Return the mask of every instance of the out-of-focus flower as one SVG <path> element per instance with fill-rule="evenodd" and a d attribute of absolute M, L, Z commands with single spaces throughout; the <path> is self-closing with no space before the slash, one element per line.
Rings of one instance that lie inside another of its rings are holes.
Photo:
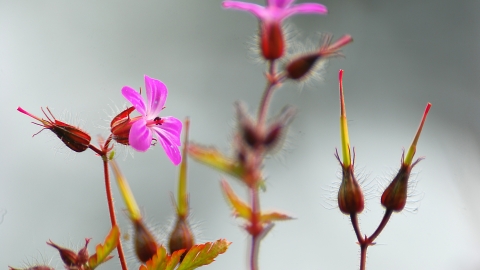
<path fill-rule="evenodd" d="M 182 128 L 182 122 L 173 116 L 161 117 L 157 116 L 164 107 L 168 92 L 167 88 L 163 82 L 149 77 L 145 75 L 145 80 L 147 99 L 146 104 L 138 92 L 130 87 L 126 86 L 122 88 L 122 94 L 142 116 L 131 125 L 128 142 L 135 150 L 143 152 L 149 149 L 152 144 L 152 140 L 160 142 L 170 160 L 177 166 L 181 161 L 181 154 L 179 150 L 180 142 L 180 135 Z M 153 139 L 153 133 L 157 135 Z"/>
<path fill-rule="evenodd" d="M 41 132 L 42 130 L 47 129 L 51 130 L 57 137 L 61 139 L 64 144 L 72 150 L 76 152 L 82 152 L 86 150 L 90 145 L 91 137 L 89 134 L 74 126 L 65 123 L 56 119 L 48 108 L 46 108 L 50 116 L 48 116 L 42 107 L 42 111 L 47 119 L 40 118 L 26 111 L 20 107 L 18 107 L 17 110 L 39 121 L 41 123 L 33 123 L 44 128 L 38 132 L 32 136 L 34 136 Z"/>
<path fill-rule="evenodd" d="M 283 56 L 285 49 L 285 43 L 281 26 L 282 21 L 288 17 L 297 14 L 303 14 L 307 13 L 314 14 L 327 14 L 327 8 L 323 5 L 316 3 L 308 3 L 293 5 L 294 0 L 267 0 L 267 6 L 265 7 L 256 4 L 237 1 L 223 1 L 223 7 L 226 8 L 236 9 L 249 12 L 256 16 L 261 21 L 260 28 L 260 46 L 264 57 L 268 60 L 274 60 Z"/>

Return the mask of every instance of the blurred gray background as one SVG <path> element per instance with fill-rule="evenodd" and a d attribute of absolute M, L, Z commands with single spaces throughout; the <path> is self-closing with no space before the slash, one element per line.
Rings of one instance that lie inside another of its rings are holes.
<path fill-rule="evenodd" d="M 335 148 L 340 147 L 337 70 L 345 69 L 344 83 L 351 141 L 357 152 L 357 170 L 373 190 L 368 197 L 367 209 L 360 217 L 362 233 L 370 235 L 381 219 L 383 210 L 379 203 L 378 183 L 385 183 L 399 167 L 402 147 L 409 147 L 427 101 L 433 104 L 417 149 L 417 157 L 427 157 L 415 168 L 416 194 L 409 203 L 410 209 L 419 206 L 418 211 L 395 214 L 368 254 L 367 269 L 480 269 L 480 180 L 478 173 L 480 158 L 480 33 L 480 1 L 342 1 L 324 0 L 329 16 L 302 15 L 288 19 L 296 42 L 318 43 L 318 33 L 351 34 L 355 41 L 343 50 L 346 58 L 332 59 L 323 72 L 323 81 L 312 81 L 304 85 L 288 83 L 274 96 L 271 116 L 287 104 L 298 107 L 298 114 L 289 131 L 288 147 L 266 162 L 267 192 L 261 195 L 261 208 L 285 211 L 297 219 L 278 224 L 261 244 L 259 269 L 358 269 L 359 249 L 348 217 L 329 207 L 337 193 L 328 186 L 337 183 L 339 166 L 333 155 Z M 93 135 L 107 136 L 113 108 L 125 108 L 126 102 L 119 92 L 123 86 L 144 87 L 143 74 L 162 80 L 169 88 L 167 107 L 161 114 L 192 118 L 190 139 L 229 152 L 234 123 L 232 104 L 237 100 L 245 101 L 254 114 L 264 87 L 264 65 L 254 62 L 249 51 L 257 28 L 257 19 L 244 12 L 221 9 L 221 0 L 93 1 L 2 1 L 0 5 L 0 150 L 0 208 L 8 211 L 0 225 L 0 268 L 45 261 L 62 270 L 58 253 L 44 243 L 49 239 L 61 245 L 78 249 L 86 236 L 93 238 L 90 249 L 103 240 L 110 226 L 105 195 L 101 160 L 90 151 L 78 154 L 70 152 L 51 132 L 45 131 L 32 138 L 40 128 L 30 123 L 32 119 L 16 111 L 17 105 L 40 117 L 40 107 L 48 106 L 58 118 L 79 125 Z M 226 238 L 233 243 L 228 251 L 205 269 L 246 269 L 248 237 L 233 217 L 220 191 L 222 174 L 189 160 L 189 185 L 193 222 L 199 242 Z M 177 170 L 158 145 L 144 154 L 134 153 L 133 157 L 122 147 L 118 148 L 120 165 L 151 225 L 160 231 L 163 240 L 174 216 L 169 194 L 176 191 Z M 126 232 L 128 224 L 116 185 L 112 184 L 121 228 Z M 244 188 L 232 179 L 233 188 L 242 196 L 247 196 Z M 100 269 L 120 269 L 116 259 Z M 128 244 L 131 269 L 137 268 Z"/>

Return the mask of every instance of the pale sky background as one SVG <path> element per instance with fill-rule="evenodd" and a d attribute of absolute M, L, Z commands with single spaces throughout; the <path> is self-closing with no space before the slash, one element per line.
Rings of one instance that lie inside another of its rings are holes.
<path fill-rule="evenodd" d="M 335 148 L 340 146 L 337 72 L 345 69 L 344 82 L 351 143 L 356 148 L 358 172 L 367 183 L 385 182 L 399 167 L 402 147 L 409 147 L 427 101 L 433 104 L 417 149 L 417 156 L 427 157 L 415 168 L 418 196 L 411 199 L 410 207 L 420 198 L 418 212 L 395 214 L 368 254 L 367 270 L 399 269 L 480 270 L 480 178 L 478 172 L 480 159 L 480 1 L 410 1 L 354 1 L 324 0 L 329 16 L 304 15 L 288 19 L 295 42 L 318 43 L 318 33 L 351 34 L 355 41 L 343 50 L 346 58 L 333 59 L 326 67 L 322 81 L 312 81 L 302 87 L 292 83 L 286 83 L 274 98 L 270 113 L 274 116 L 286 103 L 298 107 L 298 113 L 288 133 L 288 148 L 266 162 L 267 192 L 261 195 L 261 208 L 285 211 L 297 219 L 278 224 L 261 244 L 259 269 L 358 269 L 359 251 L 349 219 L 337 209 L 328 209 L 328 198 L 337 194 L 328 187 L 337 181 L 339 166 L 333 155 Z M 0 268 L 50 260 L 55 269 L 63 269 L 57 252 L 44 243 L 50 239 L 67 247 L 80 247 L 87 236 L 93 238 L 90 251 L 103 240 L 110 226 L 104 188 L 101 160 L 90 151 L 78 154 L 71 152 L 52 133 L 45 131 L 32 138 L 40 128 L 30 123 L 31 119 L 15 110 L 19 106 L 36 115 L 41 115 L 40 107 L 48 106 L 59 119 L 78 124 L 94 137 L 106 135 L 113 108 L 125 108 L 126 102 L 119 92 L 123 86 L 144 87 L 143 74 L 165 81 L 170 92 L 163 114 L 191 118 L 191 140 L 213 146 L 228 153 L 234 124 L 233 102 L 243 100 L 255 112 L 265 84 L 264 65 L 255 62 L 249 49 L 258 26 L 256 18 L 244 12 L 221 9 L 221 0 L 91 1 L 0 1 L 0 163 L 0 212 L 7 211 L 0 226 Z M 246 269 L 248 237 L 233 217 L 220 191 L 221 173 L 189 160 L 189 187 L 193 222 L 199 242 L 226 238 L 233 243 L 227 252 L 205 269 Z M 170 193 L 176 191 L 177 170 L 158 145 L 144 154 L 125 155 L 125 149 L 120 147 L 119 163 L 150 223 L 165 235 L 173 216 Z M 380 193 L 374 189 L 367 202 L 368 209 L 360 217 L 362 233 L 370 235 L 381 219 Z M 117 187 L 113 184 L 119 221 L 124 232 L 129 228 Z M 244 188 L 230 178 L 233 188 L 242 196 L 247 196 Z M 119 269 L 118 260 L 114 259 L 99 269 Z M 138 269 L 129 250 L 131 269 Z"/>

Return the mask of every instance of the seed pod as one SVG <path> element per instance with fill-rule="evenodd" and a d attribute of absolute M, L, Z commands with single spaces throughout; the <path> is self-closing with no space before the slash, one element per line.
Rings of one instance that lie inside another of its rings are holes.
<path fill-rule="evenodd" d="M 287 77 L 291 79 L 298 80 L 302 79 L 305 76 L 311 72 L 317 61 L 320 57 L 320 55 L 316 53 L 312 53 L 314 54 L 306 54 L 294 59 L 289 63 L 287 64 L 286 69 Z"/>
<path fill-rule="evenodd" d="M 140 261 L 144 263 L 151 259 L 155 255 L 157 251 L 158 245 L 154 237 L 151 233 L 146 227 L 141 220 L 133 220 L 134 230 L 134 246 L 137 257 Z"/>
<path fill-rule="evenodd" d="M 364 198 L 362 190 L 359 184 L 354 175 L 353 169 L 353 165 L 344 166 L 340 160 L 337 152 L 336 156 L 342 167 L 342 180 L 338 194 L 338 204 L 339 208 L 342 213 L 347 214 L 361 213 L 364 208 Z"/>
<path fill-rule="evenodd" d="M 179 218 L 177 221 L 175 226 L 170 236 L 169 243 L 169 250 L 171 254 L 176 251 L 183 249 L 186 249 L 182 256 L 181 261 L 191 247 L 194 245 L 194 238 L 189 225 L 185 218 Z"/>
<path fill-rule="evenodd" d="M 83 264 L 87 263 L 87 262 L 89 258 L 89 253 L 87 247 L 91 239 L 92 238 L 86 238 L 85 241 L 85 246 L 81 249 L 78 251 L 77 256 L 78 257 L 77 262 L 79 265 L 83 265 Z"/>

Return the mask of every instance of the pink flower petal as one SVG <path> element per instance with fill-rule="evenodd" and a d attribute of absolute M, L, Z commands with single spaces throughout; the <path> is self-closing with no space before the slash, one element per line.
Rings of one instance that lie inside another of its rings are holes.
<path fill-rule="evenodd" d="M 265 8 L 259 5 L 251 3 L 248 3 L 236 1 L 224 1 L 222 4 L 224 8 L 228 8 L 241 10 L 249 12 L 261 19 L 268 15 Z"/>
<path fill-rule="evenodd" d="M 311 13 L 323 14 L 327 14 L 328 10 L 326 6 L 320 4 L 314 3 L 304 3 L 306 4 L 302 4 L 296 5 L 291 7 L 286 10 L 284 16 L 287 17 L 296 14 L 304 14 L 308 13 L 313 14 Z"/>
<path fill-rule="evenodd" d="M 281 8 L 284 8 L 289 6 L 295 1 L 293 0 L 268 0 L 268 6 L 273 6 Z"/>
<path fill-rule="evenodd" d="M 135 108 L 140 114 L 145 115 L 146 115 L 146 107 L 144 102 L 143 99 L 139 93 L 130 87 L 126 86 L 122 88 L 122 94 Z"/>
<path fill-rule="evenodd" d="M 134 149 L 138 151 L 143 152 L 147 151 L 150 147 L 152 142 L 152 131 L 146 126 L 146 122 L 144 118 L 141 118 L 136 121 L 132 126 L 130 130 L 129 137 L 129 143 Z"/>
<path fill-rule="evenodd" d="M 176 146 L 173 142 L 169 140 L 169 138 L 162 133 L 157 132 L 158 138 L 158 140 L 161 144 L 165 152 L 174 165 L 178 165 L 180 163 L 182 159 L 180 151 L 178 146 Z M 159 129 L 155 129 L 156 132 Z"/>
<path fill-rule="evenodd" d="M 159 80 L 151 78 L 146 75 L 144 77 L 145 81 L 147 98 L 147 118 L 156 117 L 160 112 L 163 108 L 165 104 L 167 98 L 168 92 L 167 88 L 164 83 Z"/>
<path fill-rule="evenodd" d="M 182 122 L 176 118 L 168 116 L 169 117 L 161 117 L 164 122 L 160 125 L 151 126 L 150 128 L 154 130 L 157 134 L 161 134 L 169 140 L 169 141 L 178 146 L 181 145 L 180 135 L 181 135 L 182 126 Z"/>

